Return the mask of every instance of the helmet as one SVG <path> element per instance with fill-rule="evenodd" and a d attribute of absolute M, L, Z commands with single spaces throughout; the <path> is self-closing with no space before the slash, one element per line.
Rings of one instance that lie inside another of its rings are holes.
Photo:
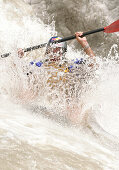
<path fill-rule="evenodd" d="M 48 42 L 46 49 L 46 54 L 48 51 L 48 49 L 52 48 L 61 47 L 64 55 L 65 52 L 67 52 L 67 43 L 66 42 L 56 43 L 52 44 L 53 41 L 56 41 L 62 39 L 61 37 L 55 36 L 56 37 L 51 37 L 49 41 Z"/>

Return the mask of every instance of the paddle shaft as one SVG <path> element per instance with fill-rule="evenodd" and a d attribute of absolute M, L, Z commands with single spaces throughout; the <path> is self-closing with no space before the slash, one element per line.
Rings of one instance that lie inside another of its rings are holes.
<path fill-rule="evenodd" d="M 84 32 L 82 36 L 80 37 L 83 37 L 87 35 L 99 32 L 104 31 L 104 28 L 99 28 L 101 29 L 91 30 L 93 31 Z M 76 35 L 72 35 L 74 36 L 67 37 L 59 40 L 54 43 L 57 43 L 64 42 L 70 40 L 77 38 L 76 37 Z"/>
<path fill-rule="evenodd" d="M 48 44 L 46 43 L 42 44 L 39 45 L 35 46 L 33 46 L 22 50 L 25 52 L 26 52 L 38 49 L 46 46 Z M 99 28 L 101 29 L 91 30 L 93 31 L 84 32 L 82 36 L 80 37 L 83 37 L 87 35 L 95 33 L 100 32 L 105 30 L 105 28 Z M 71 36 L 61 39 L 57 41 L 52 42 L 54 43 L 58 43 L 68 41 L 76 38 L 76 35 L 72 35 L 74 36 Z M 6 53 L 0 56 L 3 58 L 7 57 L 12 53 Z"/>
<path fill-rule="evenodd" d="M 46 43 L 42 44 L 39 45 L 35 46 L 34 46 L 27 48 L 23 49 L 24 52 L 26 52 L 38 49 L 46 46 L 48 44 Z M 1 57 L 3 58 L 7 57 L 12 53 L 4 53 L 6 54 L 2 54 Z"/>

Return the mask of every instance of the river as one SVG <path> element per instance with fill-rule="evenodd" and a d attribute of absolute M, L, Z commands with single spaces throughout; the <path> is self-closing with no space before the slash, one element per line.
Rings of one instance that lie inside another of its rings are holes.
<path fill-rule="evenodd" d="M 81 95 L 77 101 L 70 101 L 70 109 L 66 111 L 64 96 L 58 91 L 50 92 L 46 84 L 48 73 L 43 69 L 39 70 L 33 67 L 29 69 L 34 72 L 34 76 L 30 79 L 23 73 L 27 71 L 29 61 L 36 59 L 44 59 L 45 48 L 40 49 L 27 53 L 23 59 L 17 58 L 17 49 L 29 47 L 47 42 L 52 35 L 57 34 L 63 37 L 73 35 L 75 31 L 86 31 L 107 25 L 118 19 L 117 12 L 119 7 L 116 0 L 102 3 L 103 1 L 88 1 L 66 1 L 68 0 L 60 1 L 55 0 L 51 1 L 46 0 L 40 1 L 32 1 L 0 0 L 0 21 L 1 25 L 0 30 L 0 50 L 1 54 L 11 51 L 11 55 L 5 58 L 0 58 L 0 169 L 3 170 L 51 170 L 119 170 L 119 70 L 118 61 L 119 57 L 118 34 L 108 34 L 100 33 L 88 37 L 88 41 L 90 45 L 94 50 L 96 55 L 97 68 L 94 72 L 92 79 L 88 79 L 83 85 Z M 76 40 L 68 42 L 68 50 L 66 55 L 68 59 L 78 58 L 80 56 L 84 58 L 86 57 L 82 52 L 80 47 Z M 57 96 L 53 97 L 48 100 L 48 95 L 52 96 L 55 92 Z M 80 19 L 80 27 L 78 24 L 78 19 Z M 109 16 L 109 14 L 114 14 Z"/>

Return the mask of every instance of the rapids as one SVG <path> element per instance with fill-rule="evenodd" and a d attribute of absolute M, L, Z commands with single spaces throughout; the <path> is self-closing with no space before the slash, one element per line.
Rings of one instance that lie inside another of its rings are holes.
<path fill-rule="evenodd" d="M 118 11 L 118 1 L 115 0 L 108 5 L 107 1 L 104 3 L 92 1 L 80 1 L 80 6 L 77 0 L 73 1 L 69 1 L 65 0 L 61 2 L 56 0 L 52 1 L 45 0 L 41 1 L 29 0 L 22 1 L 12 0 L 1 0 L 0 3 L 0 54 L 8 52 L 13 53 L 8 57 L 4 58 L 0 58 L 0 170 L 36 170 L 43 169 L 47 170 L 52 169 L 63 170 L 65 169 L 70 170 L 74 169 L 79 170 L 103 170 L 118 170 L 119 164 L 119 57 L 118 34 L 106 35 L 102 33 L 89 37 L 88 41 L 91 47 L 95 49 L 97 68 L 93 70 L 92 76 L 84 81 L 79 91 L 78 84 L 76 91 L 80 92 L 77 100 L 69 100 L 70 108 L 66 107 L 66 101 L 63 92 L 56 90 L 52 91 L 47 85 L 47 80 L 48 76 L 47 72 L 44 68 L 39 70 L 35 67 L 29 67 L 29 62 L 35 59 L 44 59 L 45 48 L 37 50 L 27 53 L 23 59 L 18 58 L 17 53 L 17 48 L 25 48 L 42 43 L 47 42 L 52 35 L 68 36 L 79 30 L 93 29 L 93 23 L 96 27 L 111 23 L 118 18 L 115 11 Z M 84 54 L 77 43 L 74 40 L 68 43 L 68 51 L 65 57 L 70 61 L 75 58 L 81 57 L 86 58 Z M 29 69 L 35 74 L 29 78 L 25 75 Z M 93 3 L 93 7 L 86 10 L 87 6 L 90 7 Z M 80 17 L 80 28 L 77 23 Z M 112 11 L 113 16 L 107 17 Z M 87 73 L 92 72 L 87 67 Z M 76 81 L 75 76 L 71 81 Z M 102 10 L 106 14 L 102 16 Z M 88 25 L 85 24 L 88 19 Z M 96 10 L 94 5 L 96 5 Z"/>

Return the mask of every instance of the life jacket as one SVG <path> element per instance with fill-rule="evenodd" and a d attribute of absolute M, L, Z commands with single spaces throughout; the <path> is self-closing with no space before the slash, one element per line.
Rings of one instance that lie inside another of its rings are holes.
<path fill-rule="evenodd" d="M 58 63 L 54 61 L 50 62 L 45 62 L 43 63 L 42 61 L 38 61 L 36 62 L 35 60 L 31 62 L 30 63 L 30 64 L 40 68 L 43 66 L 45 66 L 43 67 L 47 70 L 48 76 L 49 74 L 47 82 L 50 87 L 52 88 L 60 86 L 62 86 L 62 83 L 64 87 L 65 85 L 65 88 L 71 84 L 72 83 L 69 83 L 73 78 L 74 74 L 74 72 L 76 76 L 80 75 L 78 73 L 80 66 L 80 65 L 85 63 L 85 62 L 82 58 L 79 60 L 80 59 L 72 60 L 72 64 L 70 65 L 66 62 L 65 62 L 62 64 L 56 64 Z M 72 76 L 72 79 L 71 78 Z"/>

